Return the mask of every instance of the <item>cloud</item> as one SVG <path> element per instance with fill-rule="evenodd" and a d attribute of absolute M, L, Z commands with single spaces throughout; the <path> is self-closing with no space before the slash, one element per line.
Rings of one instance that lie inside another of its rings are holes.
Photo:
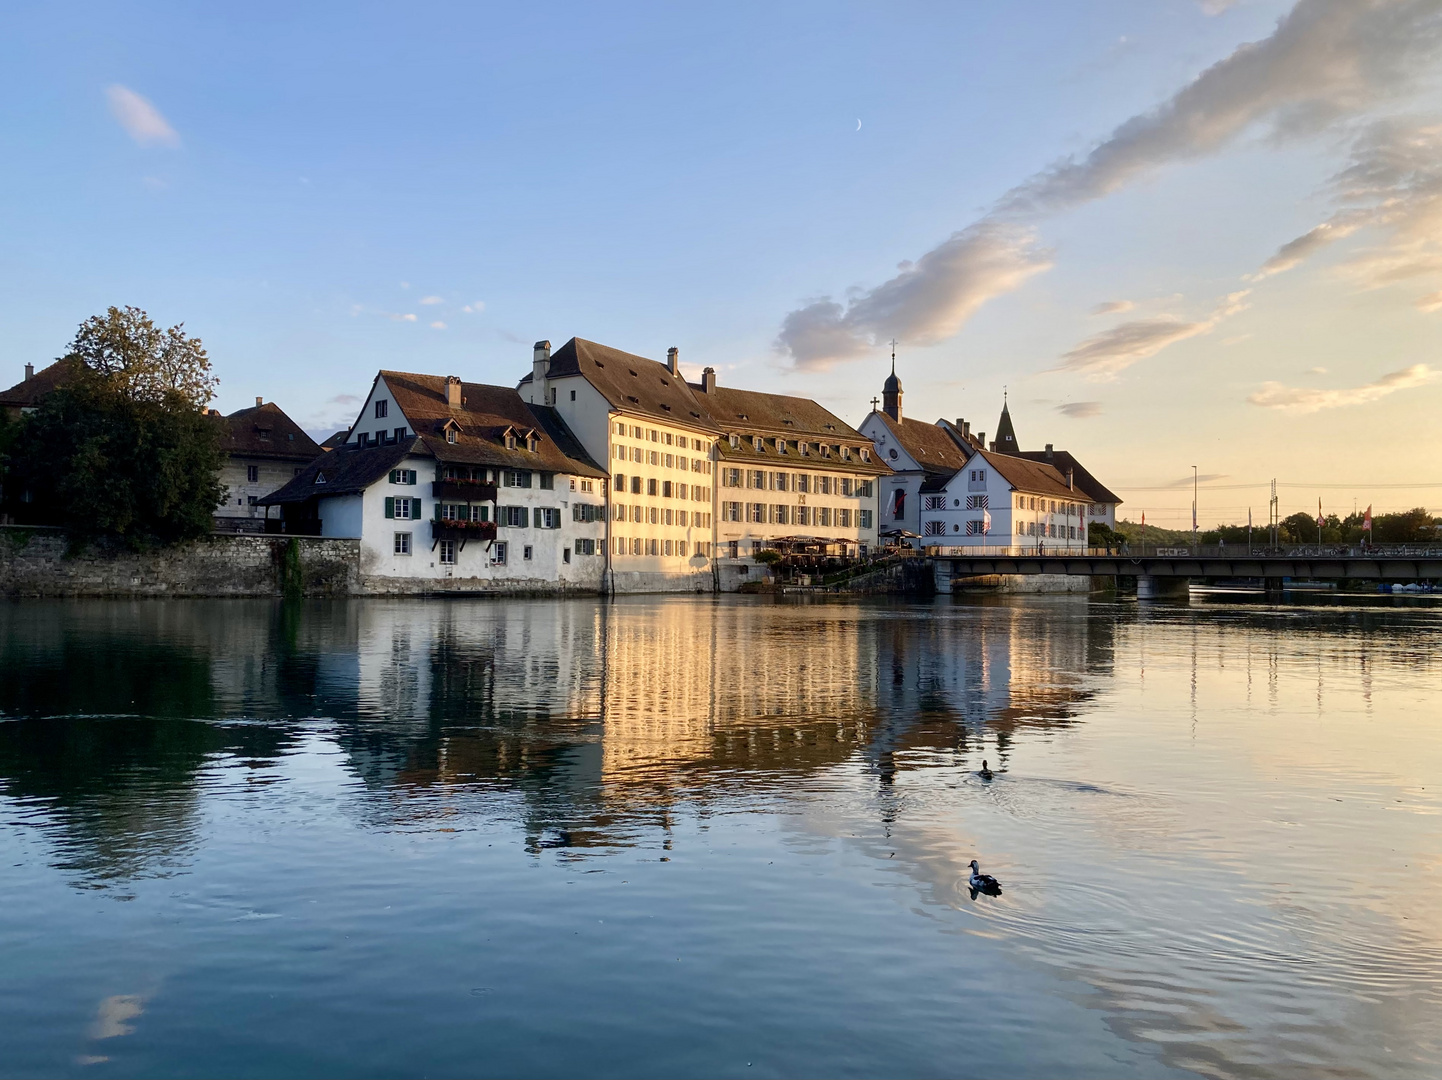
<path fill-rule="evenodd" d="M 356 395 L 350 394 L 341 394 L 326 400 L 325 404 L 332 405 L 358 405 L 362 403 L 362 399 Z"/>
<path fill-rule="evenodd" d="M 416 322 L 418 317 L 413 313 L 384 313 L 387 318 L 393 321 Z"/>
<path fill-rule="evenodd" d="M 933 344 L 955 334 L 972 314 L 988 300 L 1017 288 L 1029 277 L 1050 267 L 1050 255 L 1039 249 L 1031 229 L 985 219 L 957 233 L 912 263 L 903 264 L 895 277 L 851 299 L 846 307 L 828 298 L 820 298 L 788 314 L 776 342 L 801 368 L 824 369 L 836 362 L 861 355 L 893 336 L 917 345 Z"/>
<path fill-rule="evenodd" d="M 443 298 L 439 296 L 432 295 L 421 298 L 418 302 L 419 304 L 429 306 L 439 304 L 443 302 Z"/>
<path fill-rule="evenodd" d="M 122 85 L 115 84 L 106 88 L 106 94 L 112 114 L 129 136 L 140 146 L 157 145 L 175 147 L 180 144 L 180 136 L 152 103 L 142 96 Z"/>
<path fill-rule="evenodd" d="M 890 336 L 929 345 L 952 335 L 989 299 L 1018 288 L 1027 278 L 1052 266 L 1025 220 L 1102 198 L 1165 166 L 1214 153 L 1250 130 L 1264 128 L 1275 138 L 1315 133 L 1398 94 L 1428 67 L 1442 42 L 1442 8 L 1433 0 L 1299 0 L 1267 39 L 1241 45 L 1152 111 L 1132 116 L 1081 158 L 1066 158 L 1011 189 L 984 218 L 957 232 L 894 277 L 843 305 L 824 295 L 787 314 L 775 344 L 800 368 L 819 368 L 862 355 Z"/>
<path fill-rule="evenodd" d="M 1315 366 L 1308 369 L 1308 374 L 1315 374 L 1319 375 L 1326 374 L 1329 370 L 1325 367 L 1319 366 Z"/>
<path fill-rule="evenodd" d="M 429 324 L 432 329 L 441 330 L 446 329 L 446 323 L 442 321 L 434 321 Z"/>
<path fill-rule="evenodd" d="M 1190 475 L 1169 482 L 1163 486 L 1167 488 L 1179 488 L 1192 487 L 1194 483 L 1206 483 L 1229 478 L 1229 474 L 1200 474 Z"/>
<path fill-rule="evenodd" d="M 1238 0 L 1198 0 L 1199 6 L 1204 14 L 1210 17 L 1217 16 L 1237 5 Z"/>
<path fill-rule="evenodd" d="M 1094 335 L 1063 355 L 1055 370 L 1075 372 L 1095 381 L 1108 381 L 1133 364 L 1155 355 L 1172 344 L 1209 333 L 1224 320 L 1246 308 L 1247 290 L 1227 295 L 1222 304 L 1205 320 L 1187 321 L 1168 315 L 1125 322 Z"/>
<path fill-rule="evenodd" d="M 1275 254 L 1265 262 L 1259 270 L 1245 279 L 1251 281 L 1256 281 L 1290 270 L 1324 247 L 1355 232 L 1362 222 L 1354 216 L 1339 216 L 1335 220 L 1320 224 L 1304 234 L 1281 246 Z"/>
<path fill-rule="evenodd" d="M 1213 153 L 1255 126 L 1268 126 L 1275 137 L 1312 134 L 1347 116 L 1355 115 L 1400 92 L 1428 67 L 1442 40 L 1442 10 L 1434 0 L 1299 0 L 1268 39 L 1241 45 L 1153 111 L 1133 116 L 1081 159 L 1065 159 L 1015 188 L 1002 201 L 1002 209 L 1025 212 L 1056 211 L 1108 195 L 1160 167 Z"/>
<path fill-rule="evenodd" d="M 1077 419 L 1088 419 L 1101 414 L 1103 410 L 1100 402 L 1094 401 L 1082 401 L 1061 404 L 1056 406 L 1056 410 L 1068 418 Z"/>
<path fill-rule="evenodd" d="M 484 312 L 486 304 L 482 301 L 475 301 L 470 304 L 463 306 L 461 310 L 466 314 Z"/>
<path fill-rule="evenodd" d="M 1135 306 L 1134 302 L 1127 300 L 1101 302 L 1091 309 L 1091 315 L 1098 316 L 1121 313 L 1132 310 Z"/>
<path fill-rule="evenodd" d="M 1421 311 L 1429 313 L 1442 310 L 1442 291 L 1430 294 L 1417 298 L 1416 305 Z"/>
<path fill-rule="evenodd" d="M 1362 386 L 1342 389 L 1326 390 L 1286 386 L 1276 382 L 1267 382 L 1247 399 L 1250 403 L 1264 407 L 1300 413 L 1311 413 L 1326 409 L 1366 404 L 1401 390 L 1418 387 L 1433 380 L 1438 374 L 1424 364 L 1417 364 L 1401 370 L 1385 374 L 1373 382 Z"/>

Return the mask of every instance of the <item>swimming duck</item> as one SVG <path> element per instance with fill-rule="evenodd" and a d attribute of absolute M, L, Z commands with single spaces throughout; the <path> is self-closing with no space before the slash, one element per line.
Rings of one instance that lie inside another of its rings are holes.
<path fill-rule="evenodd" d="M 973 859 L 970 864 L 971 868 L 971 874 L 969 880 L 970 887 L 975 890 L 992 895 L 999 895 L 1001 890 L 999 883 L 993 876 L 981 873 L 977 861 Z"/>
<path fill-rule="evenodd" d="M 990 770 L 987 759 L 983 759 L 982 767 L 977 774 L 984 780 L 992 780 L 994 773 Z"/>

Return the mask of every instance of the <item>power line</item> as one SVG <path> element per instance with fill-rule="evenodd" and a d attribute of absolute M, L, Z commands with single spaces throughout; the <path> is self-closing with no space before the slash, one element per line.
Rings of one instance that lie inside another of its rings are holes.
<path fill-rule="evenodd" d="M 1366 491 L 1380 490 L 1442 489 L 1442 483 L 1359 483 L 1355 484 L 1278 482 L 1278 487 L 1287 488 Z M 1221 485 L 1208 485 L 1201 487 L 1202 491 L 1246 490 L 1267 489 L 1268 482 L 1253 483 Z M 1184 494 L 1184 486 L 1174 485 L 1146 486 L 1116 485 L 1118 491 L 1172 491 Z"/>

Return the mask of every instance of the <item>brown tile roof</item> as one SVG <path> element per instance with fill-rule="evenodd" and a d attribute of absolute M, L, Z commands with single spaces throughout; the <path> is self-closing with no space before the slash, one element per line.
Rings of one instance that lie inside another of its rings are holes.
<path fill-rule="evenodd" d="M 222 437 L 222 449 L 229 455 L 241 457 L 253 457 L 300 462 L 308 462 L 321 453 L 321 448 L 272 401 L 261 405 L 243 409 L 225 416 L 225 433 Z"/>
<path fill-rule="evenodd" d="M 447 377 L 382 370 L 378 376 L 384 379 L 397 405 L 428 451 L 440 461 L 539 471 L 602 478 L 608 475 L 589 457 L 555 410 L 529 406 L 514 388 L 466 382 L 461 383 L 462 407 L 452 410 L 447 404 Z M 533 430 L 541 436 L 536 452 L 525 449 L 524 434 Z M 510 428 L 520 437 L 516 451 L 505 449 L 504 434 Z M 453 421 L 459 429 L 457 443 L 446 441 L 445 426 Z"/>
<path fill-rule="evenodd" d="M 1027 493 L 1080 501 L 1088 497 L 1080 491 L 1068 488 L 1064 477 L 1054 467 L 1043 462 L 1036 462 L 1016 455 L 990 451 L 977 451 L 976 455 L 985 461 L 1014 488 Z"/>
<path fill-rule="evenodd" d="M 84 365 L 76 356 L 62 358 L 35 373 L 31 378 L 23 380 L 0 394 L 0 407 L 7 407 L 13 410 L 34 407 L 42 397 L 68 383 Z"/>
<path fill-rule="evenodd" d="M 348 445 L 317 457 L 295 477 L 281 488 L 258 500 L 258 505 L 274 505 L 302 503 L 312 498 L 360 493 L 384 476 L 410 453 L 425 453 L 422 441 L 416 437 L 393 444 L 360 447 Z M 319 476 L 324 476 L 324 483 L 316 483 Z"/>
<path fill-rule="evenodd" d="M 899 423 L 884 412 L 875 413 L 906 451 L 916 460 L 928 474 L 942 474 L 949 477 L 966 464 L 969 456 L 948 430 L 937 424 L 931 424 L 903 417 Z"/>
<path fill-rule="evenodd" d="M 665 364 L 582 339 L 573 338 L 552 353 L 549 374 L 553 379 L 580 374 L 590 381 L 614 409 L 635 415 L 643 415 L 713 433 L 718 430 L 701 399 L 682 378 L 672 374 Z M 519 385 L 530 383 L 532 376 L 528 373 Z"/>
<path fill-rule="evenodd" d="M 1089 501 L 1097 503 L 1122 503 L 1121 499 L 1100 482 L 1067 451 L 1052 451 L 1051 463 L 1064 478 L 1069 467 L 1073 472 L 1073 477 L 1076 487 Z M 1012 455 L 1034 461 L 1047 462 L 1047 451 L 1018 452 Z"/>
<path fill-rule="evenodd" d="M 736 449 L 723 437 L 719 444 L 719 458 L 738 464 L 756 464 L 764 459 L 771 467 L 811 468 L 884 475 L 892 471 L 881 462 L 870 440 L 812 399 L 716 386 L 709 394 L 693 383 L 692 387 L 712 418 L 724 431 L 742 436 Z M 788 446 L 786 456 L 776 452 L 774 439 L 783 438 Z M 838 449 L 843 445 L 851 447 L 851 460 L 841 460 Z M 764 436 L 764 450 L 756 452 L 751 436 Z M 810 454 L 801 457 L 796 443 L 803 441 L 810 444 Z M 864 447 L 870 452 L 871 462 L 861 462 L 858 451 Z M 830 455 L 824 458 L 819 452 L 818 443 L 831 447 Z"/>
<path fill-rule="evenodd" d="M 346 441 L 350 434 L 351 429 L 347 428 L 336 432 L 323 441 L 320 445 L 321 449 L 327 451 L 334 450 L 345 444 Z"/>

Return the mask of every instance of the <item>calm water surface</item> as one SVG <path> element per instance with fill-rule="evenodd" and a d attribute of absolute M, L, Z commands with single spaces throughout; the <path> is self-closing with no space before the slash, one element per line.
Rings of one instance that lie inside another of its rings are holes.
<path fill-rule="evenodd" d="M 0 605 L 0 1075 L 117 1076 L 504 1075 L 1433 1077 L 1442 1067 L 1442 610 L 1141 606 L 1066 598 L 913 605 L 660 598 L 599 602 L 29 602 Z M 1002 897 L 969 894 L 969 859 L 1003 880 Z"/>

